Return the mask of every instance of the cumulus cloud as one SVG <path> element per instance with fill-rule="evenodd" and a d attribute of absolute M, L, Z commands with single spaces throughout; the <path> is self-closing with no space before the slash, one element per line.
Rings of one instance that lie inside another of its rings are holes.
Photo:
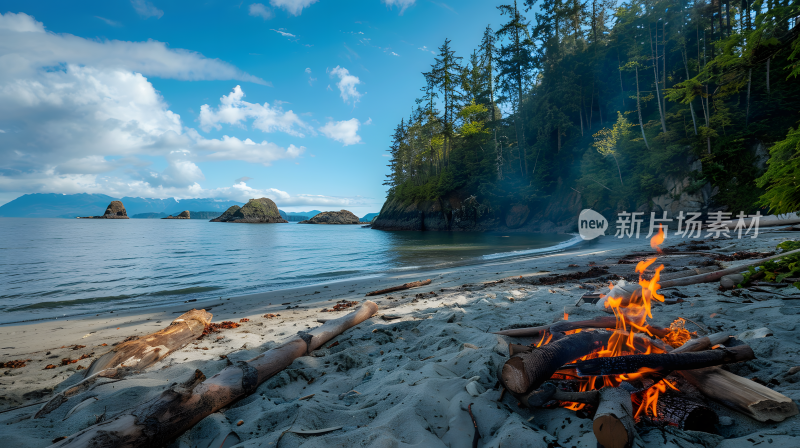
<path fill-rule="evenodd" d="M 255 17 L 260 17 L 265 20 L 271 19 L 274 15 L 271 9 L 268 8 L 264 5 L 260 3 L 249 4 L 249 15 Z"/>
<path fill-rule="evenodd" d="M 313 129 L 304 122 L 292 111 L 283 111 L 279 106 L 271 107 L 268 103 L 260 104 L 247 102 L 242 100 L 245 95 L 240 86 L 237 85 L 229 95 L 222 96 L 218 107 L 214 110 L 207 104 L 202 105 L 199 118 L 201 128 L 207 132 L 212 128 L 221 129 L 221 124 L 243 126 L 244 121 L 253 119 L 253 127 L 264 132 L 280 131 L 300 138 L 306 136 L 300 131 L 305 130 L 313 132 Z"/>
<path fill-rule="evenodd" d="M 333 140 L 341 142 L 345 146 L 361 143 L 361 138 L 357 133 L 361 123 L 355 118 L 344 121 L 329 121 L 323 126 L 319 128 L 320 133 Z"/>
<path fill-rule="evenodd" d="M 155 17 L 159 19 L 163 16 L 164 12 L 156 7 L 150 2 L 146 0 L 131 0 L 131 4 L 135 10 L 142 18 L 146 19 L 150 17 Z"/>
<path fill-rule="evenodd" d="M 292 15 L 297 16 L 301 14 L 303 9 L 317 2 L 319 0 L 270 0 L 270 4 L 274 7 L 283 9 Z"/>
<path fill-rule="evenodd" d="M 330 75 L 340 78 L 336 85 L 340 91 L 340 95 L 345 103 L 352 99 L 354 103 L 359 101 L 362 95 L 357 89 L 357 85 L 361 83 L 358 77 L 351 75 L 347 69 L 343 67 L 337 66 L 330 71 Z"/>
<path fill-rule="evenodd" d="M 156 41 L 136 42 L 86 39 L 68 34 L 58 34 L 46 31 L 44 25 L 25 13 L 0 13 L 0 83 L 11 79 L 34 78 L 43 67 L 56 67 L 72 64 L 82 65 L 102 69 L 120 69 L 140 73 L 144 75 L 182 80 L 228 80 L 232 79 L 267 85 L 266 81 L 242 71 L 232 65 L 217 59 L 210 59 L 196 52 L 180 49 L 169 49 L 165 43 Z"/>
<path fill-rule="evenodd" d="M 415 0 L 382 0 L 383 3 L 387 5 L 387 7 L 391 8 L 395 6 L 399 7 L 399 15 L 403 15 L 406 9 L 415 4 Z"/>

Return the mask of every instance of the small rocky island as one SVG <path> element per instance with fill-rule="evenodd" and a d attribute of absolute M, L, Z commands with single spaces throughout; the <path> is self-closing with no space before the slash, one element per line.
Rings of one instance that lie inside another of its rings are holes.
<path fill-rule="evenodd" d="M 300 221 L 299 224 L 368 224 L 366 223 L 361 223 L 358 217 L 350 211 L 344 210 L 337 211 L 321 212 L 308 220 Z"/>
<path fill-rule="evenodd" d="M 189 219 L 191 218 L 190 213 L 188 210 L 186 210 L 175 216 L 168 216 L 160 219 Z"/>
<path fill-rule="evenodd" d="M 79 219 L 129 219 L 128 215 L 122 202 L 120 201 L 112 201 L 107 208 L 103 216 L 96 216 L 76 217 Z"/>
<path fill-rule="evenodd" d="M 251 199 L 242 207 L 235 205 L 231 207 L 218 217 L 209 221 L 211 222 L 255 223 L 285 223 L 289 222 L 282 218 L 276 204 L 268 198 L 264 197 L 259 199 Z"/>

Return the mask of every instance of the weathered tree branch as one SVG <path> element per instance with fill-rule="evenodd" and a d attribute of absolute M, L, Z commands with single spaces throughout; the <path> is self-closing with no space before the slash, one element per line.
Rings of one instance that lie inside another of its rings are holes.
<path fill-rule="evenodd" d="M 426 279 L 428 280 L 406 283 L 402 285 L 388 288 L 381 290 L 372 291 L 367 293 L 366 296 L 373 296 L 387 293 L 396 291 L 409 289 L 427 285 L 433 281 L 430 279 Z"/>
<path fill-rule="evenodd" d="M 600 446 L 607 448 L 630 448 L 636 435 L 630 393 L 621 388 L 613 387 L 606 387 L 599 390 L 600 400 L 593 422 L 593 431 Z"/>

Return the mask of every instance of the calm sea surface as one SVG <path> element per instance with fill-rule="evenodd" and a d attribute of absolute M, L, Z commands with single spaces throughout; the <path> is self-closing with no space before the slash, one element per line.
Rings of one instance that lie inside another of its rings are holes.
<path fill-rule="evenodd" d="M 380 275 L 397 270 L 475 263 L 482 260 L 557 250 L 575 243 L 574 236 L 550 234 L 539 235 L 426 232 L 387 232 L 352 226 L 211 223 L 204 220 L 91 220 L 0 218 L 0 323 L 5 323 L 119 309 L 166 305 L 187 300 L 242 295 L 311 284 Z"/>

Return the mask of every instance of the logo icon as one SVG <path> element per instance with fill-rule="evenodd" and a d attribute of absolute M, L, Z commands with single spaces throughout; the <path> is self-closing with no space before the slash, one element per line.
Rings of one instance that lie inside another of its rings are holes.
<path fill-rule="evenodd" d="M 578 221 L 579 227 L 579 235 L 584 240 L 590 240 L 602 235 L 604 235 L 608 227 L 608 222 L 605 217 L 593 210 L 589 209 L 585 209 L 580 212 Z"/>

